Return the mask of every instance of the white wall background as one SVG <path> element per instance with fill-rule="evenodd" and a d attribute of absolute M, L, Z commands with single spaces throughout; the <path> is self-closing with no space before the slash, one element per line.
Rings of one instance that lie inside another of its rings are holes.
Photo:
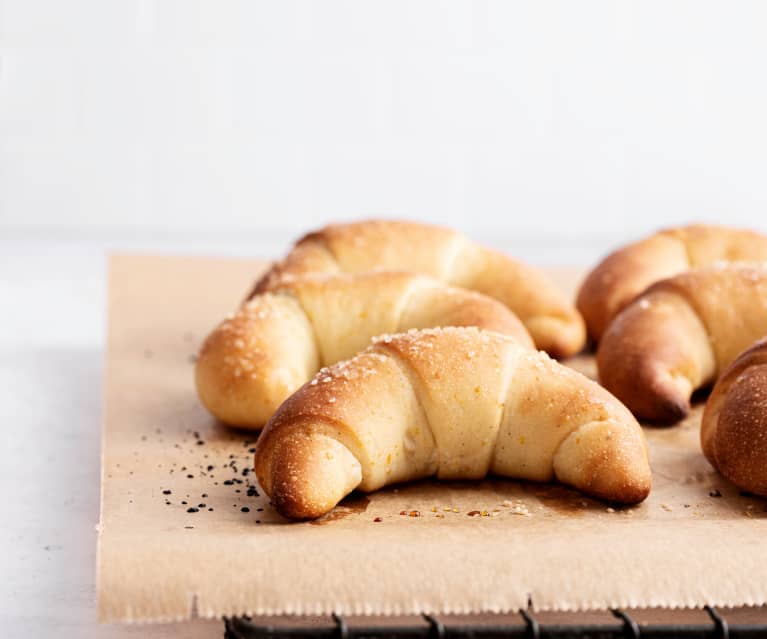
<path fill-rule="evenodd" d="M 455 225 L 478 236 L 497 238 L 557 236 L 572 241 L 585 236 L 627 237 L 661 225 L 698 219 L 767 227 L 767 2 L 572 2 L 418 2 L 414 1 L 234 2 L 59 0 L 0 0 L 0 235 L 69 237 L 142 235 L 268 237 L 280 242 L 323 221 L 374 215 L 410 217 Z"/>

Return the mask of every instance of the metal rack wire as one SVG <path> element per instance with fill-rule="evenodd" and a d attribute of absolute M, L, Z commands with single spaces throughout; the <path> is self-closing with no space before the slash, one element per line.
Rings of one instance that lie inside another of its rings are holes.
<path fill-rule="evenodd" d="M 705 606 L 705 623 L 645 623 L 637 619 L 637 611 L 611 610 L 613 622 L 601 623 L 579 620 L 578 615 L 574 615 L 571 623 L 549 623 L 531 610 L 519 610 L 518 623 L 494 623 L 485 617 L 483 623 L 467 623 L 455 624 L 450 616 L 422 615 L 419 623 L 396 625 L 376 623 L 376 617 L 367 618 L 363 625 L 350 625 L 343 615 L 334 615 L 315 625 L 270 624 L 256 618 L 238 617 L 225 619 L 225 639 L 302 639 L 312 637 L 330 639 L 494 639 L 498 638 L 555 639 L 611 639 L 615 638 L 648 639 L 653 638 L 676 639 L 733 639 L 767 637 L 767 609 L 759 609 L 763 613 L 755 621 L 753 613 L 745 623 L 737 619 L 729 621 L 726 613 L 711 606 Z"/>

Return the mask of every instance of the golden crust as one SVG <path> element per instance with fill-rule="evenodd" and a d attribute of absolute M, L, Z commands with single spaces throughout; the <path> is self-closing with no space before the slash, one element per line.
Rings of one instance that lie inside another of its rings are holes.
<path fill-rule="evenodd" d="M 255 467 L 259 481 L 280 513 L 292 519 L 313 518 L 328 511 L 344 496 L 356 488 L 367 492 L 396 482 L 436 475 L 441 478 L 482 478 L 489 472 L 511 477 L 548 480 L 556 478 L 594 496 L 615 502 L 635 503 L 645 498 L 650 491 L 650 472 L 642 429 L 624 406 L 596 383 L 548 358 L 545 354 L 527 350 L 505 335 L 468 328 L 448 328 L 417 331 L 383 337 L 368 350 L 346 361 L 323 370 L 279 407 L 256 444 Z"/>
<path fill-rule="evenodd" d="M 199 352 L 195 368 L 195 382 L 199 398 L 209 411 L 224 423 L 250 429 L 260 429 L 281 402 L 304 383 L 320 366 L 312 327 L 294 298 L 282 295 L 266 294 L 247 303 L 217 326 L 204 341 Z"/>
<path fill-rule="evenodd" d="M 684 271 L 718 262 L 751 261 L 767 260 L 767 236 L 752 231 L 711 225 L 692 225 L 660 231 L 652 236 L 626 246 L 610 254 L 593 269 L 582 284 L 576 304 L 586 322 L 590 336 L 597 341 L 601 339 L 613 318 L 633 300 L 654 282 L 671 277 Z"/>
<path fill-rule="evenodd" d="M 705 456 L 721 474 L 741 488 L 763 496 L 767 496 L 767 339 L 762 339 L 741 354 L 723 374 L 715 386 L 705 408 L 701 428 L 701 442 Z"/>
<path fill-rule="evenodd" d="M 714 381 L 744 347 L 767 332 L 767 267 L 763 264 L 721 264 L 692 270 L 654 284 L 615 318 L 600 343 L 597 358 L 600 381 L 638 416 L 659 422 L 673 422 L 687 414 L 692 392 Z"/>
<path fill-rule="evenodd" d="M 256 285 L 251 295 L 279 287 L 282 283 L 314 273 L 344 272 L 359 273 L 374 270 L 405 270 L 429 275 L 445 283 L 473 290 L 496 298 L 518 315 L 538 346 L 557 357 L 567 357 L 581 350 L 585 342 L 585 325 L 577 310 L 542 272 L 470 241 L 461 234 L 443 227 L 401 221 L 370 220 L 355 223 L 331 225 L 310 234 L 299 240 L 290 253 L 267 272 Z"/>

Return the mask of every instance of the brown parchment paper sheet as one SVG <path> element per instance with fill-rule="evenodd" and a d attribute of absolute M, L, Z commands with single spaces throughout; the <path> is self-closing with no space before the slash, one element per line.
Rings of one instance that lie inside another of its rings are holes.
<path fill-rule="evenodd" d="M 193 386 L 193 357 L 208 331 L 241 301 L 264 262 L 199 258 L 116 256 L 110 262 L 109 319 L 98 580 L 99 613 L 102 621 L 157 621 L 240 614 L 378 614 L 507 612 L 527 606 L 529 598 L 538 610 L 579 610 L 639 606 L 757 605 L 765 603 L 767 592 L 767 501 L 742 495 L 713 471 L 700 452 L 698 434 L 701 405 L 686 422 L 669 429 L 646 428 L 654 474 L 651 498 L 636 508 L 615 509 L 562 487 L 492 479 L 476 483 L 423 481 L 350 498 L 326 518 L 314 523 L 289 524 L 274 513 L 249 472 L 256 433 L 232 431 L 216 423 L 199 404 Z M 552 272 L 571 291 L 581 275 L 577 270 Z M 583 356 L 568 363 L 591 376 L 596 373 L 592 357 Z"/>

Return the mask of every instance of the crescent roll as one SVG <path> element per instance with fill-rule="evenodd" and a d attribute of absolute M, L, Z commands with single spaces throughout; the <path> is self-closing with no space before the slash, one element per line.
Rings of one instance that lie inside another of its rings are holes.
<path fill-rule="evenodd" d="M 629 504 L 641 501 L 649 494 L 651 478 L 644 436 L 639 424 L 623 405 L 595 382 L 506 336 L 473 328 L 446 328 L 410 332 L 382 338 L 356 357 L 325 369 L 283 403 L 264 429 L 256 445 L 255 468 L 258 479 L 280 514 L 292 519 L 314 519 L 333 509 L 344 496 L 356 489 L 369 492 L 393 483 L 434 476 L 440 479 L 479 479 L 491 474 L 543 482 L 557 480 L 598 498 Z"/>
<path fill-rule="evenodd" d="M 604 386 L 618 397 L 639 417 L 660 422 L 674 422 L 689 414 L 692 391 L 711 384 L 744 348 L 767 333 L 767 264 L 725 264 L 690 271 L 654 284 L 615 318 L 600 342 L 597 354 L 599 377 Z"/>
<path fill-rule="evenodd" d="M 366 274 L 307 277 L 291 281 L 255 296 L 213 330 L 201 347 L 196 365 L 196 385 L 200 399 L 210 412 L 225 423 L 249 429 L 260 429 L 284 399 L 312 377 L 320 368 L 351 356 L 368 345 L 373 337 L 385 333 L 438 326 L 476 326 L 510 335 L 526 347 L 533 348 L 532 339 L 517 317 L 497 300 L 478 293 L 448 286 L 431 278 L 410 273 L 379 272 Z"/>
<path fill-rule="evenodd" d="M 498 299 L 518 316 L 532 336 L 536 346 L 556 357 L 575 355 L 585 345 L 585 326 L 579 313 L 549 278 L 539 270 L 471 241 L 462 234 L 447 228 L 400 221 L 372 220 L 347 224 L 331 225 L 302 237 L 283 260 L 275 264 L 257 283 L 252 294 L 271 290 L 282 282 L 311 273 L 362 272 L 374 270 L 403 270 L 427 274 L 447 284 L 474 290 Z"/>

